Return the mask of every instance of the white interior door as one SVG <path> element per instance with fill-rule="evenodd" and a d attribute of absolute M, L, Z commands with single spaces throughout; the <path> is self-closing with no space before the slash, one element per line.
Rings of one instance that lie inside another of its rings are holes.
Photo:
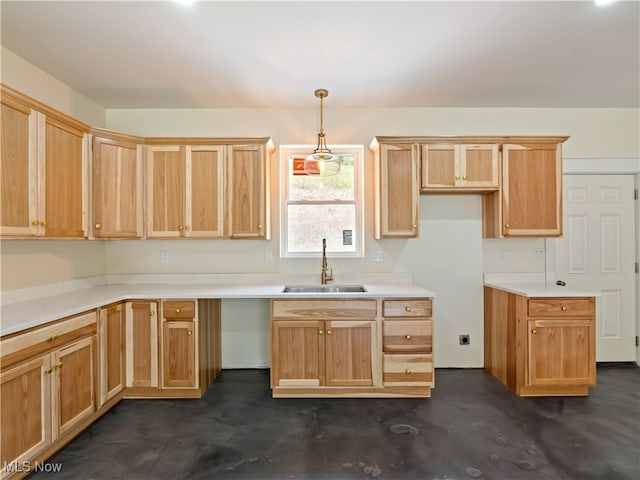
<path fill-rule="evenodd" d="M 556 279 L 565 281 L 568 287 L 600 292 L 602 296 L 597 299 L 596 336 L 596 361 L 636 361 L 635 346 L 636 325 L 635 318 L 636 293 L 635 282 L 635 238 L 634 175 L 564 175 L 564 236 L 556 240 Z"/>

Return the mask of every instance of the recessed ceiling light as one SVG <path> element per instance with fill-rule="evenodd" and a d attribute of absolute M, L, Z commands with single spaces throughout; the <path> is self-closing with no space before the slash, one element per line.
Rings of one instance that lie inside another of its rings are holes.
<path fill-rule="evenodd" d="M 604 6 L 615 2 L 617 0 L 595 0 L 596 5 L 600 6 Z"/>
<path fill-rule="evenodd" d="M 173 0 L 177 3 L 184 6 L 190 6 L 194 4 L 198 0 Z"/>

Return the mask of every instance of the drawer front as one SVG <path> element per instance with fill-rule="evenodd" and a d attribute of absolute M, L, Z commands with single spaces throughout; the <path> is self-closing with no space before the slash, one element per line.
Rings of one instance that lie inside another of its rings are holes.
<path fill-rule="evenodd" d="M 579 298 L 543 298 L 529 299 L 528 304 L 529 316 L 533 317 L 564 316 L 595 316 L 595 300 L 592 296 L 587 298 L 581 297 Z"/>
<path fill-rule="evenodd" d="M 195 301 L 191 300 L 171 300 L 162 302 L 163 314 L 163 318 L 168 319 L 195 319 Z"/>
<path fill-rule="evenodd" d="M 433 363 L 431 354 L 417 355 L 393 354 L 385 354 L 383 357 L 383 384 L 389 386 L 398 385 L 396 386 L 418 385 L 433 386 Z"/>
<path fill-rule="evenodd" d="M 432 299 L 406 299 L 404 300 L 383 300 L 383 317 L 432 317 Z"/>
<path fill-rule="evenodd" d="M 2 367 L 24 359 L 59 347 L 77 338 L 95 333 L 97 329 L 97 316 L 95 310 L 76 316 L 72 317 L 24 332 L 15 334 L 0 341 L 0 350 L 2 357 Z"/>
<path fill-rule="evenodd" d="M 420 353 L 432 353 L 432 320 L 383 320 L 383 348 L 384 352 L 390 352 L 409 353 L 413 352 Z"/>
<path fill-rule="evenodd" d="M 272 300 L 271 305 L 272 318 L 287 319 L 320 319 L 324 320 L 343 319 L 366 319 L 370 320 L 375 319 L 377 310 L 376 307 L 376 300 L 346 300 L 307 299 L 305 300 Z"/>

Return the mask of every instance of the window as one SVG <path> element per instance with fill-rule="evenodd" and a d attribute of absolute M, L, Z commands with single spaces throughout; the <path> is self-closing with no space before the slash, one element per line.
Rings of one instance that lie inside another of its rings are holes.
<path fill-rule="evenodd" d="M 301 160 L 315 147 L 305 146 L 282 146 L 280 150 L 281 180 L 281 257 L 314 257 L 321 254 L 323 237 L 327 239 L 327 253 L 335 257 L 363 257 L 363 235 L 364 227 L 362 203 L 363 193 L 362 168 L 363 146 L 331 146 L 332 152 L 341 157 L 342 167 L 336 176 L 309 176 L 294 168 Z"/>

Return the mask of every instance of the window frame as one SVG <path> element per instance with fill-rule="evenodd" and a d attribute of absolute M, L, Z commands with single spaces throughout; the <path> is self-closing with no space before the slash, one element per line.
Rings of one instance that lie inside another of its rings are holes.
<path fill-rule="evenodd" d="M 335 154 L 342 156 L 354 156 L 354 200 L 336 200 L 332 201 L 314 200 L 289 200 L 290 156 L 303 156 L 309 154 L 317 146 L 313 145 L 281 145 L 279 149 L 280 181 L 280 258 L 317 258 L 322 256 L 322 245 L 318 242 L 317 250 L 305 252 L 288 252 L 288 205 L 355 205 L 355 230 L 353 234 L 355 251 L 351 252 L 344 252 L 327 250 L 327 256 L 335 258 L 364 258 L 364 238 L 365 232 L 364 209 L 364 145 L 331 145 L 327 147 Z"/>

